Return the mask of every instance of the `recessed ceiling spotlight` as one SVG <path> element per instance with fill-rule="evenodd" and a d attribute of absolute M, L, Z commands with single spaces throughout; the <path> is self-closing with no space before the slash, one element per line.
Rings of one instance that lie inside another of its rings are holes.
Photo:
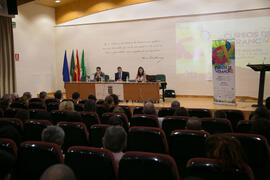
<path fill-rule="evenodd" d="M 60 3 L 62 1 L 60 0 L 55 0 L 56 3 Z"/>

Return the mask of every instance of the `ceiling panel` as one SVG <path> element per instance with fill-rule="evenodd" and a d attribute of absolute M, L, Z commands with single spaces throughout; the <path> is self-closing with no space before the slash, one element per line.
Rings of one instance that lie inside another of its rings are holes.
<path fill-rule="evenodd" d="M 78 0 L 61 0 L 61 2 L 57 3 L 56 4 L 55 0 L 36 0 L 34 1 L 38 4 L 47 6 L 52 7 L 57 7 L 62 6 L 71 2 L 80 1 Z"/>

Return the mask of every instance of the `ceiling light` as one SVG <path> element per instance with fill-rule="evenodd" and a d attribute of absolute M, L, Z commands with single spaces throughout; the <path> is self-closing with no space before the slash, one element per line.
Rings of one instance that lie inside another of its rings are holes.
<path fill-rule="evenodd" d="M 60 3 L 62 1 L 60 0 L 55 0 L 56 3 Z"/>

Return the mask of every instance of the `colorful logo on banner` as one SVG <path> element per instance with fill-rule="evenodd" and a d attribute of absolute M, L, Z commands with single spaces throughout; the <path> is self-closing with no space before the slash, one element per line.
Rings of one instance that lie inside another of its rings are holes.
<path fill-rule="evenodd" d="M 235 45 L 234 40 L 214 40 L 212 46 L 212 60 L 213 72 L 214 94 L 214 100 L 216 103 L 225 104 L 235 104 Z"/>
<path fill-rule="evenodd" d="M 235 45 L 227 40 L 217 40 L 213 42 L 212 57 L 212 63 L 217 73 L 233 73 L 232 65 L 232 61 L 234 61 L 235 57 Z"/>

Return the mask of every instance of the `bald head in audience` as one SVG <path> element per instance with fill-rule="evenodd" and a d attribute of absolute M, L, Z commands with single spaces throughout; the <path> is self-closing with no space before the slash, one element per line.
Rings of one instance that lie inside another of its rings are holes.
<path fill-rule="evenodd" d="M 155 115 L 156 113 L 155 108 L 153 103 L 149 102 L 147 102 L 144 106 L 143 110 L 144 114 L 148 114 Z"/>
<path fill-rule="evenodd" d="M 67 166 L 63 164 L 56 164 L 51 166 L 47 169 L 46 169 L 40 178 L 40 180 L 76 180 L 76 178 L 73 171 Z"/>
<path fill-rule="evenodd" d="M 189 118 L 186 125 L 186 129 L 193 130 L 201 130 L 201 120 L 197 117 L 193 117 Z"/>
<path fill-rule="evenodd" d="M 180 107 L 180 102 L 176 100 L 171 103 L 171 108 L 174 109 L 179 109 Z"/>

